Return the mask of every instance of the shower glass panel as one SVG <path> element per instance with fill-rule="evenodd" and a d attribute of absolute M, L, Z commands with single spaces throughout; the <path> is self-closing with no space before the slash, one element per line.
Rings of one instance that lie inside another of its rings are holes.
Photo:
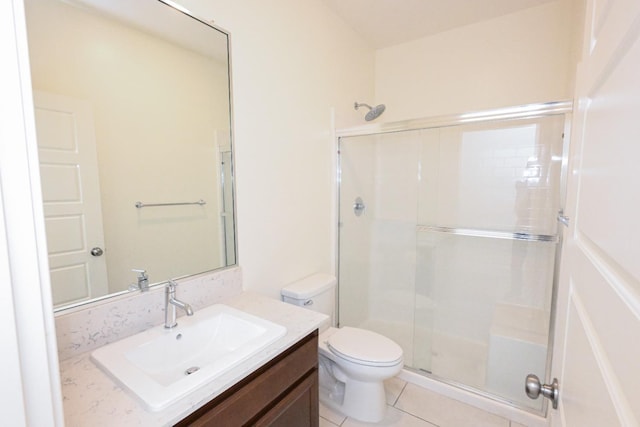
<path fill-rule="evenodd" d="M 340 141 L 339 312 L 340 325 L 368 328 L 394 339 L 404 350 L 406 367 L 454 384 L 536 411 L 542 411 L 542 399 L 529 400 L 524 393 L 524 378 L 529 373 L 545 374 L 558 229 L 556 217 L 560 208 L 564 115 L 528 119 L 495 121 L 370 135 L 342 137 Z M 357 197 L 362 199 L 361 206 L 354 206 Z"/>

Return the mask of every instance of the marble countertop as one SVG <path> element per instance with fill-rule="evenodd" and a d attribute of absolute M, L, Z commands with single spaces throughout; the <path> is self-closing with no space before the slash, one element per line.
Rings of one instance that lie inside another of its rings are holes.
<path fill-rule="evenodd" d="M 133 394 L 122 388 L 94 364 L 90 359 L 90 352 L 86 352 L 65 360 L 60 363 L 65 423 L 66 427 L 103 426 L 170 426 L 181 420 L 206 403 L 288 348 L 300 339 L 329 321 L 325 315 L 248 292 L 244 292 L 238 296 L 223 301 L 223 303 L 286 327 L 287 331 L 285 336 L 269 346 L 265 350 L 243 362 L 228 372 L 200 388 L 162 411 L 154 412 L 147 411 Z"/>

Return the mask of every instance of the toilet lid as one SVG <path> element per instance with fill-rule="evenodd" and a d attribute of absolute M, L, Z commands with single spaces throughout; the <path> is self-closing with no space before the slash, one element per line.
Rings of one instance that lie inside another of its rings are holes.
<path fill-rule="evenodd" d="M 356 328 L 346 327 L 342 327 L 328 338 L 327 343 L 330 350 L 335 354 L 354 363 L 364 364 L 374 366 L 392 366 L 402 361 L 403 352 L 400 346 L 390 339 L 371 331 Z"/>

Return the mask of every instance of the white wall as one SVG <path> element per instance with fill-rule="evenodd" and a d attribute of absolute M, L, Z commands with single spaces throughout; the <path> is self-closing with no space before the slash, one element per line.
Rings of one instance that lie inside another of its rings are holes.
<path fill-rule="evenodd" d="M 575 12 L 578 2 L 571 0 L 558 0 L 540 6 L 380 50 L 376 51 L 376 103 L 386 103 L 384 121 L 390 121 L 458 113 L 571 98 L 575 60 L 574 41 L 574 23 L 579 15 Z"/>
<path fill-rule="evenodd" d="M 3 379 L 0 385 L 0 409 L 6 424 L 14 426 L 63 426 L 62 402 L 51 298 L 46 260 L 44 222 L 41 204 L 41 193 L 37 171 L 37 148 L 35 137 L 31 84 L 29 76 L 24 10 L 21 0 L 0 1 L 0 64 L 0 113 L 3 118 L 0 130 L 0 229 L 0 290 L 2 297 L 0 321 L 2 325 L 0 336 L 0 361 L 3 367 Z"/>
<path fill-rule="evenodd" d="M 332 272 L 335 251 L 334 210 L 334 140 L 332 134 L 332 108 L 335 108 L 336 127 L 345 127 L 364 123 L 362 114 L 353 109 L 353 102 L 373 99 L 374 52 L 319 1 L 279 0 L 275 1 L 181 0 L 182 4 L 204 19 L 211 19 L 231 33 L 237 198 L 238 213 L 239 263 L 243 268 L 244 288 L 277 298 L 282 285 L 318 271 Z"/>

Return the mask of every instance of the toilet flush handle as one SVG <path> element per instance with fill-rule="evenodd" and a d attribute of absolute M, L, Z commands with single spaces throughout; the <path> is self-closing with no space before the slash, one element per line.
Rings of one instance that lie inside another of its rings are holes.
<path fill-rule="evenodd" d="M 308 299 L 310 300 L 306 300 L 304 303 L 304 306 L 308 306 L 313 305 L 313 301 L 312 299 Z"/>

